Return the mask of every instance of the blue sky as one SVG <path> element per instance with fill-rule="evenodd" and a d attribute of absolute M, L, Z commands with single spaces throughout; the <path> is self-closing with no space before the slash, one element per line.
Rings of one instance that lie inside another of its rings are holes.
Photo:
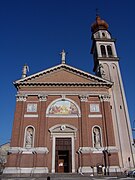
<path fill-rule="evenodd" d="M 134 54 L 135 50 L 135 6 L 135 0 L 119 0 L 42 0 L 0 0 L 0 61 L 1 65 L 0 76 L 1 87 L 0 116 L 0 144 L 3 144 L 10 140 L 14 115 L 16 99 L 16 90 L 12 82 L 21 78 L 23 64 L 27 63 L 30 69 L 29 74 L 30 75 L 59 64 L 60 62 L 60 56 L 59 54 L 63 48 L 68 52 L 66 63 L 80 69 L 93 74 L 93 59 L 90 53 L 91 45 L 91 35 L 90 26 L 95 21 L 96 11 L 98 7 L 100 16 L 109 24 L 109 30 L 114 38 L 116 38 L 116 46 L 118 55 L 120 58 L 120 65 L 128 106 L 132 126 L 135 119 L 135 56 Z"/>

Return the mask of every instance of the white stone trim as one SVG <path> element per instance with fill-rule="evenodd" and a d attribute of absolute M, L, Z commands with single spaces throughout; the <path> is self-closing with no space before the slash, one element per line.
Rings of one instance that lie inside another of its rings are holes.
<path fill-rule="evenodd" d="M 91 118 L 102 118 L 102 114 L 89 114 L 88 117 Z"/>
<path fill-rule="evenodd" d="M 24 173 L 25 174 L 30 173 L 28 174 L 33 174 L 38 173 L 36 174 L 41 173 L 48 173 L 49 172 L 48 167 L 42 167 L 28 168 L 13 167 L 6 167 L 3 172 L 3 174 L 19 174 Z"/>
<path fill-rule="evenodd" d="M 79 95 L 81 103 L 82 102 L 88 102 L 88 95 Z"/>
<path fill-rule="evenodd" d="M 51 131 L 51 135 L 52 137 L 55 133 L 55 136 L 57 134 L 64 133 L 68 134 L 66 133 L 70 134 L 68 133 L 72 134 L 70 133 L 74 134 L 74 137 L 76 137 L 77 128 L 71 125 L 67 124 L 58 124 L 54 126 L 49 129 L 50 133 Z M 62 128 L 63 126 L 64 128 L 65 129 Z"/>
<path fill-rule="evenodd" d="M 103 150 L 106 150 L 110 153 L 117 153 L 119 151 L 117 147 L 115 146 L 111 146 L 107 147 L 96 148 L 92 147 L 80 147 L 78 151 L 78 153 L 86 154 L 91 153 L 103 153 Z"/>
<path fill-rule="evenodd" d="M 47 147 L 43 147 L 29 148 L 15 147 L 10 147 L 10 148 L 8 152 L 12 154 L 20 153 L 25 154 L 35 154 L 33 153 L 41 154 L 45 154 L 43 153 L 47 154 L 49 151 Z"/>
<path fill-rule="evenodd" d="M 93 152 L 91 147 L 80 147 L 78 151 L 78 153 L 87 154 L 88 153 L 92 153 Z"/>
<path fill-rule="evenodd" d="M 111 97 L 110 95 L 99 95 L 100 101 L 103 102 L 101 101 L 108 102 L 109 102 Z"/>
<path fill-rule="evenodd" d="M 33 118 L 37 118 L 38 116 L 38 114 L 24 114 L 24 117 Z"/>
<path fill-rule="evenodd" d="M 76 118 L 81 117 L 81 114 L 73 115 L 66 115 L 60 114 L 62 115 L 56 114 L 54 115 L 50 114 L 46 114 L 46 117 L 53 118 Z"/>
<path fill-rule="evenodd" d="M 96 176 L 97 172 L 97 167 L 95 166 L 94 165 L 93 169 L 89 166 L 81 166 L 83 167 L 79 167 L 78 172 L 81 173 L 88 173 L 93 174 L 93 172 Z M 109 166 L 109 167 L 108 166 L 106 170 L 108 170 L 108 168 L 109 168 L 109 172 L 112 172 L 118 174 L 116 173 L 121 172 L 124 170 L 122 169 L 118 166 Z M 103 175 L 104 173 L 104 166 L 102 169 Z"/>
<path fill-rule="evenodd" d="M 115 172 L 113 173 L 122 172 L 123 171 L 124 173 L 123 169 L 118 166 L 110 166 L 109 168 L 109 172 Z"/>
<path fill-rule="evenodd" d="M 55 146 L 56 140 L 56 138 L 71 138 L 72 146 L 71 144 L 72 152 L 72 173 L 76 172 L 75 171 L 75 146 L 74 142 L 75 138 L 74 133 L 53 133 L 52 136 L 53 136 L 52 139 L 52 168 L 51 172 L 54 173 L 55 173 L 55 152 L 56 144 Z"/>
<path fill-rule="evenodd" d="M 93 171 L 91 167 L 90 166 L 87 166 L 83 167 L 79 167 L 78 172 L 81 173 L 93 173 Z"/>
<path fill-rule="evenodd" d="M 52 143 L 52 171 L 51 169 L 52 173 L 55 173 L 55 152 L 56 142 L 56 138 L 57 137 L 53 136 Z"/>
<path fill-rule="evenodd" d="M 17 103 L 19 101 L 26 101 L 27 99 L 27 95 L 19 94 L 16 95 L 16 99 Z"/>
<path fill-rule="evenodd" d="M 40 101 L 47 101 L 47 98 L 48 96 L 44 94 L 38 94 L 39 100 Z"/>

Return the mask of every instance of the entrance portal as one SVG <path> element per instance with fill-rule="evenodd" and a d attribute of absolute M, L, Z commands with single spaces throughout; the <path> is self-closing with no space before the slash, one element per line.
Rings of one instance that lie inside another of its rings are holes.
<path fill-rule="evenodd" d="M 71 172 L 72 166 L 71 168 L 72 164 L 72 160 L 71 156 L 72 158 L 71 142 L 71 138 L 56 138 L 56 151 L 55 166 L 56 172 L 60 173 L 64 173 Z"/>

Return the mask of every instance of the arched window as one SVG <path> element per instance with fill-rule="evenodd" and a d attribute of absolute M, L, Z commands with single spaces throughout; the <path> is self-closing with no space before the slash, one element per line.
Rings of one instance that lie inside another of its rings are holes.
<path fill-rule="evenodd" d="M 112 49 L 110 45 L 108 45 L 107 48 L 108 56 L 111 57 L 112 57 L 113 53 L 112 55 Z"/>
<path fill-rule="evenodd" d="M 101 50 L 102 57 L 106 57 L 106 50 L 104 45 L 102 45 L 100 46 Z"/>
<path fill-rule="evenodd" d="M 29 148 L 33 147 L 34 145 L 34 135 L 35 131 L 34 133 L 34 127 L 30 126 L 27 126 L 25 130 L 24 144 L 24 147 Z"/>
<path fill-rule="evenodd" d="M 94 126 L 92 132 L 93 142 L 93 146 L 96 148 L 100 148 L 102 146 L 101 137 L 101 131 L 100 127 L 96 126 Z"/>
<path fill-rule="evenodd" d="M 105 32 L 102 32 L 103 39 L 104 38 L 106 38 L 106 36 Z"/>

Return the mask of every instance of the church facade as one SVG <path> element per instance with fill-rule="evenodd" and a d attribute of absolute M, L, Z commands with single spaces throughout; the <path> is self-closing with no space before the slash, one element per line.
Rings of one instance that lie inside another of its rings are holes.
<path fill-rule="evenodd" d="M 119 67 L 119 60 L 115 46 L 115 42 L 108 30 L 108 24 L 97 15 L 95 22 L 91 26 L 93 44 L 90 52 L 93 54 L 95 76 L 86 72 L 66 64 L 66 54 L 64 49 L 61 54 L 61 64 L 32 75 L 27 76 L 27 65 L 23 69 L 22 79 L 13 82 L 17 90 L 16 101 L 16 107 L 14 119 L 12 135 L 7 165 L 4 171 L 5 174 L 30 173 L 77 173 L 101 173 L 97 171 L 102 169 L 105 174 L 122 171 L 134 167 L 134 161 L 132 145 L 132 135 L 126 100 Z"/>

